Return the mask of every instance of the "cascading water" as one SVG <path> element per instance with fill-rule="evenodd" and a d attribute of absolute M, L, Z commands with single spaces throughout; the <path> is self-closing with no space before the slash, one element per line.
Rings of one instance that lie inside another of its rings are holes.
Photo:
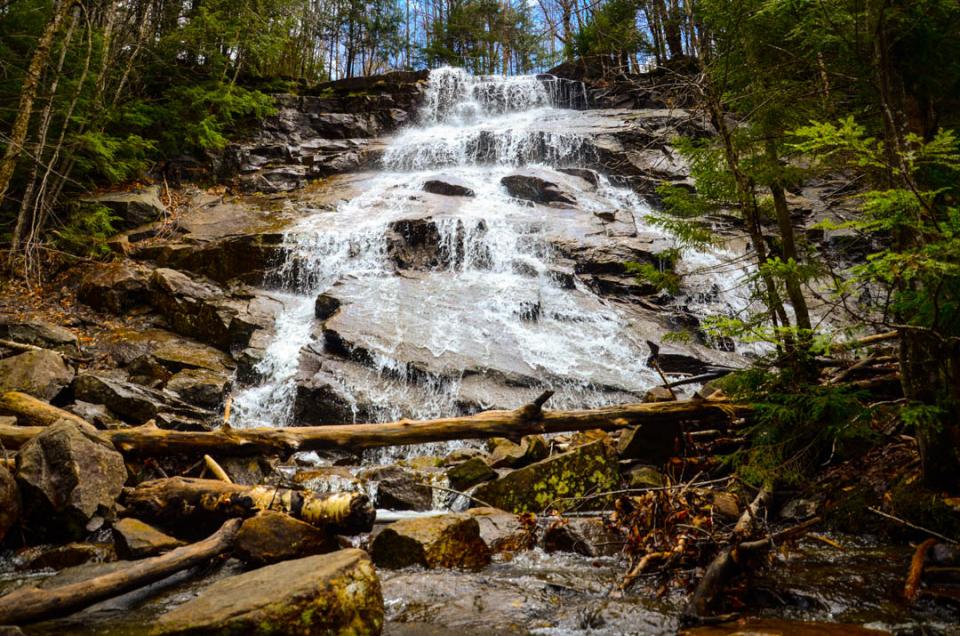
<path fill-rule="evenodd" d="M 315 325 L 314 302 L 319 294 L 332 291 L 347 303 L 356 333 L 352 345 L 364 349 L 366 372 L 338 378 L 341 390 L 365 417 L 382 421 L 401 417 L 428 418 L 456 413 L 469 393 L 471 403 L 485 407 L 499 404 L 487 388 L 474 386 L 479 373 L 505 378 L 503 385 L 556 389 L 551 406 L 591 407 L 637 395 L 659 381 L 645 363 L 648 352 L 634 318 L 620 306 L 593 293 L 574 276 L 558 270 L 557 232 L 576 238 L 585 233 L 582 216 L 619 209 L 643 232 L 653 231 L 642 223 L 646 205 L 632 192 L 611 186 L 603 176 L 596 187 L 556 168 L 584 165 L 593 159 L 587 139 L 564 131 L 564 106 L 580 103 L 579 89 L 536 77 L 474 78 L 457 69 L 433 70 L 417 124 L 394 136 L 384 154 L 382 170 L 366 181 L 362 194 L 338 206 L 336 212 L 311 210 L 285 234 L 288 257 L 282 272 L 286 308 L 277 320 L 275 336 L 257 370 L 265 381 L 240 392 L 234 400 L 234 422 L 281 425 L 291 423 L 299 352 L 306 346 L 322 353 L 326 341 Z M 576 208 L 544 208 L 511 198 L 500 181 L 521 165 L 561 184 L 578 198 Z M 426 226 L 433 257 L 429 265 L 398 262 L 395 239 L 399 223 Z M 453 181 L 474 193 L 470 198 L 424 195 L 424 183 L 433 180 Z"/>

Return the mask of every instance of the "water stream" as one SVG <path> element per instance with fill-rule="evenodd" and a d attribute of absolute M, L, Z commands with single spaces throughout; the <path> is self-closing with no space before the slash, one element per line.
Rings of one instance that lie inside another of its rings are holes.
<path fill-rule="evenodd" d="M 559 267 L 558 238 L 568 242 L 595 240 L 592 215 L 613 210 L 630 232 L 657 233 L 643 221 L 650 208 L 631 190 L 615 187 L 602 174 L 597 185 L 557 169 L 590 164 L 593 159 L 587 138 L 566 131 L 564 123 L 584 101 L 580 84 L 533 77 L 472 77 L 459 69 L 433 70 L 417 122 L 390 139 L 380 169 L 365 182 L 361 194 L 339 205 L 337 211 L 309 210 L 286 233 L 287 260 L 280 274 L 287 307 L 277 320 L 276 335 L 258 369 L 265 381 L 236 395 L 233 421 L 283 425 L 291 422 L 299 353 L 307 345 L 320 352 L 325 344 L 315 325 L 314 302 L 318 295 L 332 290 L 348 303 L 349 322 L 376 373 L 342 379 L 342 390 L 381 422 L 399 417 L 429 418 L 455 413 L 464 394 L 463 371 L 471 365 L 510 378 L 531 379 L 558 392 L 550 406 L 590 407 L 638 395 L 658 381 L 654 371 L 643 364 L 649 354 L 635 316 L 622 305 L 599 296 Z M 544 208 L 511 198 L 500 181 L 521 166 L 575 194 L 577 206 Z M 724 311 L 744 305 L 733 275 L 725 272 L 691 278 L 685 295 L 706 312 L 715 305 Z M 399 223 L 429 223 L 436 256 L 429 265 L 399 268 L 391 239 Z M 425 182 L 438 179 L 470 188 L 474 197 L 446 197 L 423 193 Z M 716 255 L 692 253 L 688 263 L 716 264 Z M 494 398 L 480 390 L 476 403 L 495 404 Z"/>

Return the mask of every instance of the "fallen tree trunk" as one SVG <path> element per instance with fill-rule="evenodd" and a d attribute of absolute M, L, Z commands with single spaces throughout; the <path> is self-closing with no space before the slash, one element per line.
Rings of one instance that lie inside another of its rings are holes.
<path fill-rule="evenodd" d="M 270 510 L 281 512 L 335 534 L 358 534 L 372 529 L 376 513 L 367 496 L 361 493 L 337 493 L 329 495 L 317 495 L 311 492 L 264 486 L 247 486 L 216 480 L 176 477 L 149 481 L 132 488 L 124 488 L 121 499 L 128 515 L 166 522 L 193 517 L 212 519 L 218 522 L 231 517 L 249 517 L 261 511 Z"/>
<path fill-rule="evenodd" d="M 751 407 L 722 400 L 697 400 L 619 405 L 595 409 L 542 411 L 542 403 L 549 398 L 549 392 L 533 403 L 517 409 L 488 411 L 472 415 L 421 421 L 403 420 L 389 423 L 277 428 L 252 428 L 240 429 L 225 427 L 213 432 L 164 430 L 151 425 L 99 432 L 125 454 L 155 456 L 179 454 L 230 454 L 235 455 L 270 454 L 287 455 L 294 452 L 339 449 L 354 451 L 371 448 L 466 439 L 501 437 L 519 438 L 525 435 L 579 431 L 598 429 L 613 430 L 643 424 L 690 422 L 713 424 L 749 414 Z M 0 442 L 8 449 L 18 448 L 41 430 L 35 428 L 0 426 Z"/>
<path fill-rule="evenodd" d="M 228 550 L 232 544 L 241 524 L 241 520 L 229 520 L 215 533 L 206 539 L 171 551 L 163 555 L 134 562 L 128 568 L 72 584 L 50 589 L 22 588 L 0 598 L 0 624 L 7 625 L 25 624 L 72 613 L 101 601 L 163 579 L 177 572 L 200 564 Z"/>
<path fill-rule="evenodd" d="M 17 416 L 19 424 L 26 424 L 38 426 L 49 426 L 62 419 L 68 420 L 82 426 L 93 426 L 82 418 L 74 414 L 49 404 L 28 394 L 16 391 L 9 391 L 0 396 L 0 413 Z"/>

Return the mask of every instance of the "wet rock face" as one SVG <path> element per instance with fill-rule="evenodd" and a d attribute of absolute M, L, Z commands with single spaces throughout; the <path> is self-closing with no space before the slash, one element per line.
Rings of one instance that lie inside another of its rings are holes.
<path fill-rule="evenodd" d="M 91 441 L 74 424 L 62 421 L 46 429 L 22 447 L 16 457 L 16 476 L 21 488 L 28 523 L 42 533 L 54 536 L 79 536 L 87 523 L 95 514 L 110 515 L 127 477 L 124 461 L 120 454 L 103 443 Z"/>
<path fill-rule="evenodd" d="M 189 635 L 278 634 L 354 634 L 358 636 L 380 634 L 383 624 L 383 602 L 379 581 L 368 556 L 362 550 L 348 549 L 331 554 L 314 556 L 264 567 L 219 581 L 202 591 L 198 597 L 161 616 L 151 632 L 156 636 Z"/>
<path fill-rule="evenodd" d="M 462 491 L 481 482 L 488 481 L 497 477 L 497 473 L 480 457 L 473 457 L 447 470 L 446 475 L 452 488 Z"/>
<path fill-rule="evenodd" d="M 543 549 L 547 552 L 572 552 L 590 557 L 605 556 L 615 556 L 622 552 L 625 542 L 625 536 L 620 532 L 607 526 L 602 518 L 569 518 L 557 523 L 550 524 L 545 530 L 542 542 Z"/>
<path fill-rule="evenodd" d="M 386 466 L 370 469 L 362 472 L 359 476 L 365 480 L 377 482 L 377 492 L 375 500 L 375 507 L 393 510 L 412 510 L 423 511 L 433 509 L 433 490 L 427 485 L 414 473 L 397 466 Z"/>
<path fill-rule="evenodd" d="M 238 556 L 249 564 L 260 566 L 334 551 L 339 548 L 335 539 L 322 530 L 280 512 L 264 511 L 245 521 L 241 527 L 236 538 L 235 550 Z"/>
<path fill-rule="evenodd" d="M 0 338 L 52 350 L 66 354 L 75 354 L 79 352 L 79 344 L 77 336 L 66 328 L 43 321 L 17 321 L 4 317 L 0 317 Z"/>
<path fill-rule="evenodd" d="M 442 516 L 400 520 L 384 528 L 372 539 L 371 556 L 378 566 L 389 568 L 401 568 L 414 565 L 430 568 L 453 568 L 475 570 L 485 567 L 491 561 L 490 549 L 480 536 L 480 528 L 476 519 L 466 514 L 448 514 Z"/>
<path fill-rule="evenodd" d="M 73 380 L 74 372 L 67 364 L 61 354 L 48 350 L 33 350 L 0 360 L 0 393 L 11 391 L 18 391 L 29 394 L 40 399 L 49 401 L 56 396 Z"/>
<path fill-rule="evenodd" d="M 3 541 L 7 533 L 19 519 L 21 506 L 20 495 L 16 482 L 13 476 L 5 467 L 0 466 L 0 544 Z"/>
<path fill-rule="evenodd" d="M 180 541 L 137 519 L 131 518 L 125 518 L 113 523 L 112 530 L 118 555 L 126 559 L 137 559 L 156 555 L 170 550 L 185 544 Z"/>
<path fill-rule="evenodd" d="M 562 191 L 557 184 L 534 175 L 524 174 L 517 174 L 504 177 L 500 180 L 511 196 L 536 203 L 553 203 L 576 204 L 576 199 L 572 194 Z"/>
<path fill-rule="evenodd" d="M 219 173 L 222 178 L 236 178 L 246 191 L 277 192 L 291 191 L 305 184 L 308 180 L 362 167 L 380 155 L 382 146 L 375 138 L 393 130 L 407 121 L 421 98 L 427 76 L 425 72 L 396 72 L 361 78 L 352 78 L 318 85 L 307 95 L 277 95 L 277 114 L 262 121 L 260 132 L 253 141 L 229 146 L 221 159 Z"/>
<path fill-rule="evenodd" d="M 604 441 L 599 440 L 516 470 L 494 481 L 480 485 L 473 494 L 477 499 L 511 512 L 540 512 L 551 506 L 563 507 L 566 500 L 587 495 L 614 490 L 618 484 L 619 478 L 616 455 L 610 450 Z M 598 506 L 604 499 L 596 499 Z"/>

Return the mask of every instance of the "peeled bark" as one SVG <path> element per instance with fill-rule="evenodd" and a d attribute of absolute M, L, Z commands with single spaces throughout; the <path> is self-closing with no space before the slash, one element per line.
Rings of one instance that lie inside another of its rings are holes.
<path fill-rule="evenodd" d="M 295 452 L 331 449 L 357 450 L 381 447 L 466 439 L 483 439 L 495 437 L 519 438 L 527 435 L 592 430 L 615 430 L 637 425 L 690 423 L 709 425 L 744 416 L 751 412 L 751 407 L 722 400 L 688 400 L 672 402 L 630 404 L 583 410 L 542 411 L 540 402 L 509 411 L 495 410 L 472 415 L 424 421 L 402 420 L 390 423 L 338 425 L 306 427 L 236 429 L 225 427 L 213 432 L 171 431 L 148 425 L 120 430 L 100 431 L 101 436 L 111 441 L 121 453 L 131 455 L 156 456 L 183 454 L 251 455 L 256 454 L 288 455 Z M 8 449 L 18 448 L 41 430 L 37 428 L 0 426 L 0 442 Z"/>
<path fill-rule="evenodd" d="M 121 499 L 129 515 L 160 521 L 176 521 L 195 516 L 219 521 L 232 517 L 249 517 L 266 510 L 279 511 L 317 527 L 341 534 L 355 534 L 371 531 L 376 514 L 366 495 L 359 493 L 338 493 L 330 495 L 317 495 L 311 492 L 264 486 L 245 486 L 221 481 L 176 477 L 149 481 L 134 488 L 125 489 Z"/>
<path fill-rule="evenodd" d="M 176 572 L 198 565 L 228 550 L 232 544 L 241 524 L 240 520 L 229 520 L 215 533 L 206 539 L 190 545 L 175 549 L 163 555 L 131 563 L 127 568 L 72 584 L 50 589 L 30 587 L 17 590 L 0 598 L 0 624 L 7 625 L 25 624 L 72 613 L 101 601 L 124 593 L 165 578 Z"/>

